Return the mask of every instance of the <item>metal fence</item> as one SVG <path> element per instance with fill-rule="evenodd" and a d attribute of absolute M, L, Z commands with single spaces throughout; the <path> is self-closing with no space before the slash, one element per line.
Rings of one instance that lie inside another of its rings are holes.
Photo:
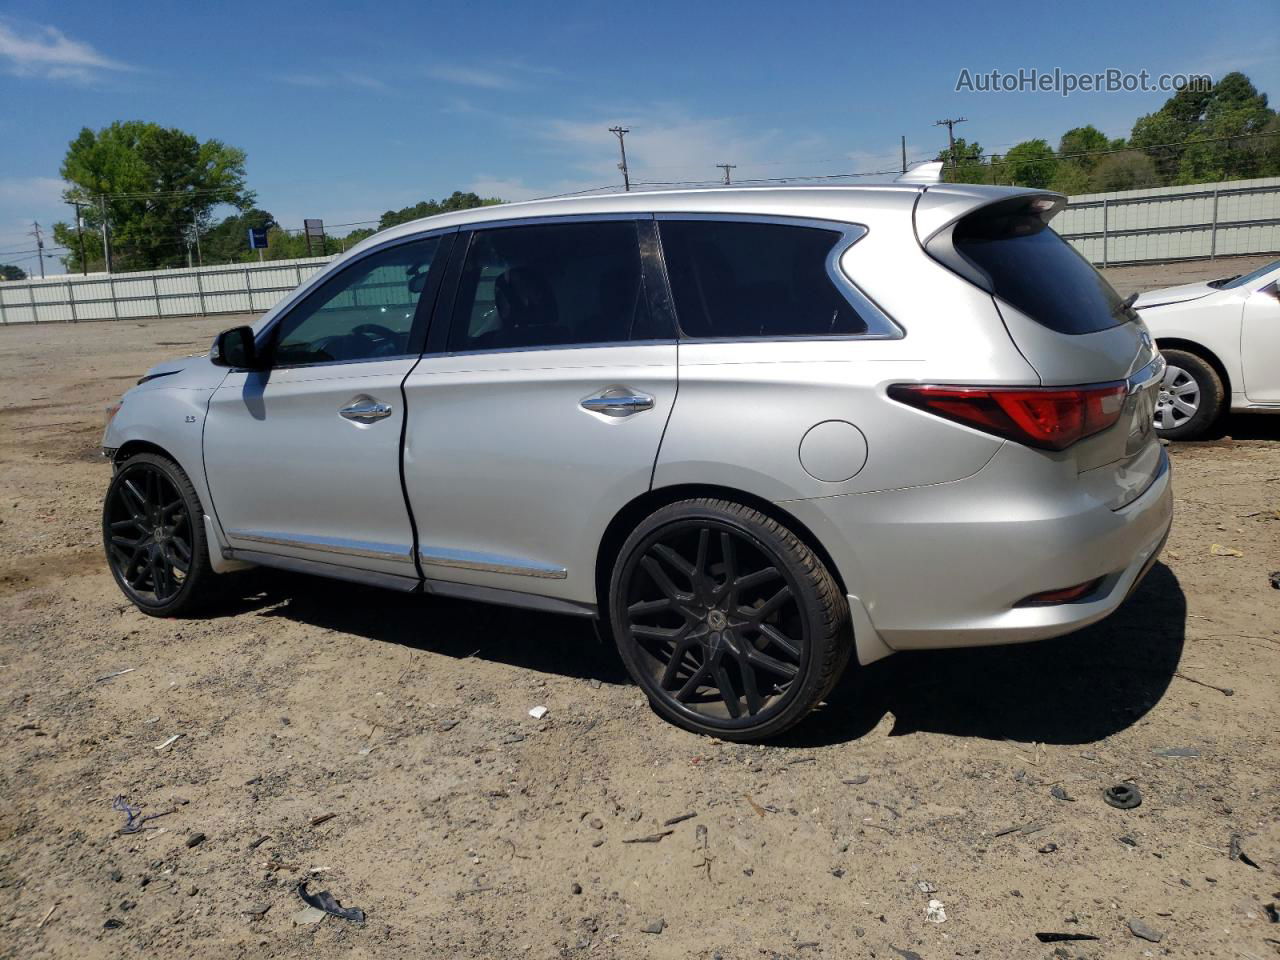
<path fill-rule="evenodd" d="M 308 277 L 328 263 L 330 258 L 301 259 L 116 274 L 69 275 L 16 282 L 0 282 L 0 324 L 156 318 L 223 313 L 255 313 L 267 310 Z"/>
<path fill-rule="evenodd" d="M 1067 208 L 1053 221 L 1054 228 L 1096 266 L 1112 266 L 1148 262 L 1161 262 L 1280 252 L 1280 177 L 1274 177 L 1070 197 Z"/>

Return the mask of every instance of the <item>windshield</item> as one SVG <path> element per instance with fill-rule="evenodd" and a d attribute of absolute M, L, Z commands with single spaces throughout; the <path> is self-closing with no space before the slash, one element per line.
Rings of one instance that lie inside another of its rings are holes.
<path fill-rule="evenodd" d="M 1280 260 L 1276 260 L 1244 275 L 1238 276 L 1224 282 L 1216 282 L 1212 284 L 1220 289 L 1231 289 L 1241 287 L 1260 279 L 1270 272 L 1280 268 Z"/>

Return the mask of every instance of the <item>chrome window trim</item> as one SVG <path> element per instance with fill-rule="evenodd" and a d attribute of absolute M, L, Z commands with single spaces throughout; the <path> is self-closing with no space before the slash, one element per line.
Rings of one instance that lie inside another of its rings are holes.
<path fill-rule="evenodd" d="M 427 545 L 421 545 L 418 554 L 421 564 L 432 566 L 550 579 L 566 579 L 568 572 L 566 568 L 530 559 Z"/>
<path fill-rule="evenodd" d="M 268 342 L 273 331 L 301 302 L 334 274 L 364 260 L 368 257 L 397 246 L 460 232 L 460 226 L 438 228 L 385 240 L 363 251 L 360 256 L 349 259 L 342 255 L 323 269 L 317 271 L 302 285 L 276 307 L 277 312 L 265 326 L 255 334 L 255 346 L 259 349 Z M 385 357 L 321 362 L 313 364 L 294 364 L 274 366 L 272 370 L 292 369 L 369 362 L 373 360 L 392 360 L 418 357 L 416 352 Z M 236 368 L 235 372 L 254 372 Z"/>
<path fill-rule="evenodd" d="M 777 215 L 693 212 L 685 213 L 655 213 L 654 218 L 659 224 L 666 221 L 698 221 L 754 223 L 813 228 L 841 234 L 841 238 L 832 245 L 825 262 L 827 275 L 837 289 L 867 324 L 867 332 L 858 334 L 768 336 L 694 337 L 681 332 L 681 340 L 700 343 L 874 340 L 896 340 L 905 337 L 905 331 L 868 296 L 864 293 L 844 271 L 840 263 L 846 253 L 870 231 L 866 225 L 845 221 Z"/>
<path fill-rule="evenodd" d="M 226 535 L 229 539 L 324 552 L 338 555 L 408 563 L 412 563 L 412 550 L 408 546 L 322 537 L 299 534 L 286 534 L 269 531 L 226 530 Z"/>
<path fill-rule="evenodd" d="M 483 356 L 483 355 L 554 351 L 559 350 L 576 350 L 610 348 L 624 348 L 654 346 L 676 346 L 679 341 L 673 338 L 667 339 L 610 341 L 568 344 L 549 346 L 528 346 L 477 350 L 436 352 L 422 354 L 423 359 L 450 357 Z"/>

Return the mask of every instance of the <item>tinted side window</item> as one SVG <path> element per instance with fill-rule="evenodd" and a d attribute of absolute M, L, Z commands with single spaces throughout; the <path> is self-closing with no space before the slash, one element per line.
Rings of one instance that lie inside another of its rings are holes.
<path fill-rule="evenodd" d="M 647 328 L 647 303 L 644 295 L 636 223 L 630 220 L 507 227 L 474 232 L 455 301 L 448 346 L 449 351 L 486 350 L 628 341 L 635 333 Z"/>
<path fill-rule="evenodd" d="M 826 271 L 826 258 L 842 235 L 837 231 L 770 223 L 692 220 L 686 221 L 665 220 L 659 223 L 663 249 L 680 326 L 685 335 L 697 338 L 720 337 L 735 338 L 856 335 L 867 333 L 867 325 L 837 288 Z"/>
<path fill-rule="evenodd" d="M 408 354 L 410 335 L 420 298 L 440 240 L 434 237 L 399 245 L 372 254 L 350 265 L 325 283 L 280 321 L 273 360 L 279 366 L 395 357 Z"/>
<path fill-rule="evenodd" d="M 958 222 L 951 238 L 956 251 L 989 277 L 988 289 L 1044 326 L 1063 334 L 1085 334 L 1109 328 L 1132 319 L 1121 298 L 1091 264 L 1036 215 L 1026 210 L 1026 199 L 1021 199 L 987 208 Z"/>

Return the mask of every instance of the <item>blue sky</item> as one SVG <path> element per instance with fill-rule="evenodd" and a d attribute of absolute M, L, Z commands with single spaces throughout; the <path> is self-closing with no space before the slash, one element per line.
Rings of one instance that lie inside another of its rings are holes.
<path fill-rule="evenodd" d="M 312 215 L 333 224 L 374 219 L 383 211 L 460 189 L 518 199 L 618 183 L 617 144 L 607 126 L 628 124 L 627 152 L 634 180 L 712 180 L 717 162 L 736 163 L 735 178 L 824 175 L 896 166 L 899 134 L 906 134 L 910 159 L 928 157 L 947 141 L 937 118 L 967 116 L 957 132 L 997 153 L 1028 137 L 1056 140 L 1067 128 L 1091 122 L 1113 136 L 1126 135 L 1134 118 L 1161 105 L 1163 93 L 956 93 L 960 69 L 1206 72 L 1216 77 L 1237 68 L 1280 101 L 1280 49 L 1275 0 L 1070 4 L 915 2 L 910 4 L 659 2 L 638 5 L 568 2 L 261 3 L 0 2 L 0 262 L 35 262 L 5 253 L 31 249 L 30 222 L 67 219 L 57 172 L 68 142 L 80 129 L 131 118 L 155 121 L 246 149 L 249 177 L 261 205 L 289 227 Z"/>

